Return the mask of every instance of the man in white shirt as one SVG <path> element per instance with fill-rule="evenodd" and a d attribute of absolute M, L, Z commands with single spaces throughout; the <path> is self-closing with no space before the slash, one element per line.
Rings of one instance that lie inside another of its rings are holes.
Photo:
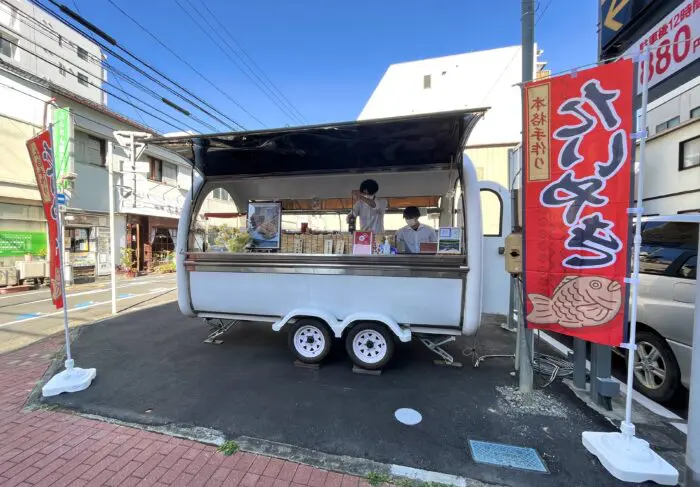
<path fill-rule="evenodd" d="M 377 198 L 376 195 L 379 189 L 378 183 L 373 180 L 369 179 L 362 182 L 359 190 L 352 191 L 353 197 L 356 201 L 349 216 L 359 217 L 361 226 L 360 230 L 365 232 L 384 233 L 384 217 L 388 204 L 387 200 L 383 198 Z"/>
<path fill-rule="evenodd" d="M 396 240 L 398 248 L 406 253 L 420 253 L 420 244 L 428 242 L 437 242 L 437 237 L 435 229 L 419 222 L 420 212 L 418 208 L 414 206 L 409 206 L 404 210 L 403 215 L 405 221 L 407 225 L 396 232 Z"/>

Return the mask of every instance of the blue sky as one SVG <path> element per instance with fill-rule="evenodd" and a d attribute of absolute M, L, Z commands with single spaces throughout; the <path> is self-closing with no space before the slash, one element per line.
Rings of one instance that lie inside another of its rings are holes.
<path fill-rule="evenodd" d="M 520 0 L 357 0 L 350 2 L 335 0 L 264 0 L 243 2 L 236 0 L 177 0 L 186 8 L 196 7 L 202 14 L 206 13 L 199 2 L 204 2 L 256 63 L 310 123 L 355 119 L 388 66 L 393 63 L 520 44 Z M 188 17 L 174 0 L 111 0 L 138 20 L 170 47 L 268 127 L 275 127 L 295 124 L 244 75 Z M 105 0 L 75 0 L 82 15 L 117 39 L 119 43 L 164 72 L 247 128 L 259 128 L 260 124 L 175 58 Z M 597 0 L 538 0 L 538 16 L 544 12 L 536 27 L 536 38 L 551 69 L 555 72 L 594 62 L 596 58 Z M 112 108 L 139 121 L 134 109 L 112 99 Z M 151 126 L 166 132 L 175 130 L 144 115 Z M 72 9 L 74 0 L 61 0 Z"/>

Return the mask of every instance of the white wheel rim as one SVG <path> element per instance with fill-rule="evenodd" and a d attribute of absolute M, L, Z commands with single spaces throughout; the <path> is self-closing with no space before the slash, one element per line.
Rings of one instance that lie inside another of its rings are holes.
<path fill-rule="evenodd" d="M 321 355 L 325 348 L 326 342 L 325 338 L 322 332 L 318 327 L 310 325 L 306 325 L 301 327 L 295 332 L 293 341 L 295 349 L 300 355 L 306 358 L 315 358 Z"/>
<path fill-rule="evenodd" d="M 352 345 L 354 355 L 366 363 L 373 364 L 380 362 L 387 355 L 387 343 L 382 334 L 374 330 L 369 329 L 362 331 L 355 336 Z"/>

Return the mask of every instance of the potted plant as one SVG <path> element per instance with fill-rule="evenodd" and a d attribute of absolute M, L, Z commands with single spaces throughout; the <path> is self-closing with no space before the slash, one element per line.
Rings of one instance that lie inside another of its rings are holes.
<path fill-rule="evenodd" d="M 121 268 L 127 277 L 136 277 L 135 262 L 135 253 L 133 249 L 129 248 L 121 248 Z"/>

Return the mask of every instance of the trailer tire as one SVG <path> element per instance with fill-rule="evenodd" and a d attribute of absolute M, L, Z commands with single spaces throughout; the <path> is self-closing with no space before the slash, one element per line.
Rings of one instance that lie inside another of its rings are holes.
<path fill-rule="evenodd" d="M 290 348 L 297 359 L 302 362 L 312 364 L 321 362 L 329 353 L 332 345 L 332 338 L 327 325 L 319 320 L 304 318 L 295 322 L 291 327 L 288 333 L 288 343 Z"/>
<path fill-rule="evenodd" d="M 393 356 L 394 348 L 394 343 L 393 336 L 384 325 L 372 322 L 365 322 L 357 325 L 352 328 L 347 335 L 345 344 L 347 353 L 355 365 L 362 368 L 370 370 L 378 370 L 383 368 Z"/>

